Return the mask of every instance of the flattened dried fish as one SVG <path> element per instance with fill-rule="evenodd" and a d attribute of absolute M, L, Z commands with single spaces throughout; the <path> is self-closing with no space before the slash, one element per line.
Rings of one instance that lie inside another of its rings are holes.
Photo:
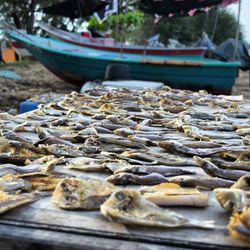
<path fill-rule="evenodd" d="M 225 179 L 237 181 L 239 178 L 249 173 L 248 171 L 238 170 L 233 170 L 221 169 L 207 159 L 203 159 L 199 157 L 195 156 L 194 157 L 195 162 L 196 160 L 197 165 L 201 167 L 204 171 L 206 173 L 211 176 L 215 177 L 219 177 Z"/>
<path fill-rule="evenodd" d="M 242 138 L 240 136 L 236 134 L 231 132 L 227 132 L 215 131 L 202 130 L 196 127 L 187 125 L 183 125 L 182 127 L 184 131 L 185 135 L 189 136 L 195 139 L 208 139 L 206 140 L 213 139 L 238 139 Z"/>
<path fill-rule="evenodd" d="M 38 173 L 19 174 L 18 173 L 17 177 L 22 179 L 27 182 L 31 185 L 31 189 L 39 191 L 53 191 L 58 183 L 61 181 L 61 178 L 55 177 L 55 176 L 43 173 L 37 172 Z"/>
<path fill-rule="evenodd" d="M 177 177 L 173 177 L 169 178 L 169 182 L 178 184 L 183 187 L 199 187 L 212 190 L 215 188 L 218 188 L 223 187 L 227 188 L 231 187 L 234 183 L 233 181 L 227 180 L 220 178 L 214 177 L 214 178 L 206 176 L 175 176 Z"/>
<path fill-rule="evenodd" d="M 159 164 L 169 166 L 195 166 L 193 159 L 185 158 L 177 156 L 178 155 L 160 154 L 155 153 L 148 151 L 150 152 L 145 152 L 125 151 L 119 156 L 121 157 L 125 157 L 126 159 L 131 158 L 146 161 L 150 162 L 152 164 Z"/>
<path fill-rule="evenodd" d="M 242 213 L 235 213 L 231 216 L 230 221 L 227 228 L 232 236 L 237 239 L 243 240 L 249 243 L 250 243 L 250 206 L 247 210 Z"/>
<path fill-rule="evenodd" d="M 232 185 L 231 188 L 235 188 L 240 189 L 246 191 L 250 191 L 250 174 L 249 174 L 242 176 L 239 180 Z"/>
<path fill-rule="evenodd" d="M 160 147 L 166 149 L 170 151 L 192 156 L 196 155 L 201 156 L 208 156 L 223 152 L 228 148 L 223 147 L 217 148 L 201 149 L 195 148 L 191 148 L 187 147 L 176 141 L 162 141 L 158 143 L 159 148 Z"/>
<path fill-rule="evenodd" d="M 68 168 L 78 170 L 84 171 L 89 172 L 87 171 L 94 172 L 104 172 L 106 171 L 106 167 L 103 164 L 109 161 L 110 160 L 104 159 L 95 159 L 87 157 L 78 157 L 69 161 L 69 162 L 67 165 Z"/>
<path fill-rule="evenodd" d="M 6 192 L 14 192 L 18 190 L 30 190 L 31 188 L 31 184 L 28 182 L 14 175 L 9 174 L 0 178 L 0 190 Z"/>
<path fill-rule="evenodd" d="M 170 195 L 168 192 L 164 192 L 146 193 L 142 196 L 148 200 L 160 206 L 185 206 L 200 207 L 204 207 L 208 206 L 208 196 L 205 194 L 193 194 L 190 192 L 185 193 L 177 188 L 176 190 L 175 188 L 175 192 L 171 192 Z"/>
<path fill-rule="evenodd" d="M 140 190 L 141 193 L 144 194 L 144 197 L 154 203 L 161 206 L 189 206 L 204 207 L 208 205 L 208 197 L 206 194 L 202 194 L 197 188 L 183 188 L 176 184 L 172 183 L 163 183 L 161 184 L 149 187 L 147 186 Z"/>
<path fill-rule="evenodd" d="M 108 200 L 101 205 L 101 213 L 110 220 L 120 223 L 129 224 L 141 225 L 148 226 L 156 226 L 169 228 L 184 227 L 212 228 L 214 228 L 213 221 L 199 221 L 192 219 L 186 218 L 180 214 L 176 213 L 172 211 L 163 209 L 142 197 L 139 192 L 134 190 L 124 189 L 125 190 L 120 190 L 113 193 Z"/>
<path fill-rule="evenodd" d="M 97 180 L 82 180 L 75 178 L 68 178 L 61 181 L 57 186 L 53 194 L 53 202 L 61 208 L 66 209 L 73 209 L 94 210 L 99 209 L 100 205 L 108 198 L 115 189 L 115 187 L 109 183 L 104 182 Z"/>
<path fill-rule="evenodd" d="M 212 158 L 210 159 L 212 163 L 213 163 L 217 166 L 224 169 L 236 169 L 241 170 L 250 171 L 250 162 L 238 162 L 226 161 L 222 159 L 218 158 Z"/>
<path fill-rule="evenodd" d="M 113 144 L 125 147 L 132 148 L 144 149 L 147 147 L 143 144 L 138 142 L 133 142 L 123 138 L 118 138 L 104 137 L 100 137 L 101 142 L 104 143 Z"/>
<path fill-rule="evenodd" d="M 0 191 L 0 214 L 2 214 L 6 212 L 15 208 L 23 205 L 37 200 L 39 198 L 33 193 L 23 194 L 15 195 L 11 195 L 6 193 L 2 191 Z"/>
<path fill-rule="evenodd" d="M 112 183 L 116 185 L 138 184 L 141 185 L 150 185 L 157 184 L 165 182 L 169 181 L 168 180 L 167 178 L 160 174 L 154 173 L 142 176 L 137 175 L 129 173 L 120 173 L 109 176 L 107 179 L 107 181 Z"/>
<path fill-rule="evenodd" d="M 149 165 L 141 166 L 143 165 L 129 165 L 118 169 L 114 172 L 115 174 L 124 172 L 136 174 L 144 174 L 157 173 L 162 175 L 166 177 L 171 176 L 181 175 L 186 174 L 186 175 L 191 174 L 189 175 L 195 174 L 195 172 L 190 170 L 183 169 L 176 167 L 172 166 L 156 165 L 151 166 Z"/>
<path fill-rule="evenodd" d="M 214 193 L 216 198 L 222 207 L 223 208 L 228 212 L 232 213 L 233 212 L 242 212 L 246 207 L 250 206 L 250 194 L 246 194 L 248 193 L 244 191 L 239 189 L 230 188 L 217 188 L 219 189 L 214 189 Z"/>

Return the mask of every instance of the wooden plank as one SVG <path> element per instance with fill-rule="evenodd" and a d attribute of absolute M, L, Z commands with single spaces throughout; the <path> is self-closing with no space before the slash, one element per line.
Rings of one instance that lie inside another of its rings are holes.
<path fill-rule="evenodd" d="M 70 233 L 58 232 L 47 230 L 12 226 L 0 224 L 0 250 L 10 250 L 14 249 L 16 250 L 27 249 L 31 250 L 44 249 L 48 250 L 48 246 L 50 250 L 70 250 L 76 249 L 87 250 L 91 249 L 92 250 L 111 249 L 118 250 L 116 249 L 125 250 L 180 250 L 185 249 L 169 246 L 163 246 L 155 244 L 144 243 L 138 242 L 132 242 L 121 240 L 104 238 L 102 237 L 95 237 Z"/>
<path fill-rule="evenodd" d="M 194 218 L 202 220 L 209 220 L 214 219 L 217 225 L 224 227 L 213 230 L 187 229 L 167 229 L 132 226 L 127 226 L 120 224 L 107 221 L 98 211 L 93 212 L 83 211 L 65 211 L 60 209 L 53 205 L 50 197 L 47 198 L 24 207 L 11 211 L 1 217 L 0 222 L 11 225 L 23 226 L 35 228 L 41 228 L 68 233 L 76 233 L 87 234 L 94 237 L 103 237 L 133 241 L 175 245 L 182 247 L 202 247 L 212 249 L 245 249 L 250 248 L 248 244 L 232 238 L 227 231 L 226 226 L 228 222 L 229 218 L 215 201 L 210 203 L 209 207 L 205 209 L 198 209 L 174 208 L 173 210 L 181 213 L 190 218 Z"/>

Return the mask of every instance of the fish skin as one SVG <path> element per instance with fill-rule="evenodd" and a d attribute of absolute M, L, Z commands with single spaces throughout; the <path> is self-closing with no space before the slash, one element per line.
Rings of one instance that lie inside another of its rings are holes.
<path fill-rule="evenodd" d="M 215 227 L 213 221 L 199 221 L 191 219 L 186 218 L 180 214 L 173 211 L 164 209 L 159 207 L 153 203 L 147 200 L 140 195 L 140 193 L 134 190 L 127 189 L 123 189 L 115 192 L 101 205 L 100 209 L 102 214 L 107 218 L 112 221 L 120 223 L 144 226 L 155 226 L 168 228 L 189 227 L 194 227 L 210 229 Z"/>
<path fill-rule="evenodd" d="M 235 133 L 229 132 L 215 131 L 203 130 L 196 127 L 195 126 L 183 125 L 182 127 L 184 131 L 184 134 L 193 138 L 198 138 L 203 139 L 201 138 L 214 139 L 241 139 L 241 137 Z"/>
<path fill-rule="evenodd" d="M 236 162 L 228 161 L 218 158 L 211 158 L 210 161 L 220 168 L 227 169 L 235 169 L 239 170 L 250 171 L 250 161 L 248 162 Z"/>
<path fill-rule="evenodd" d="M 103 143 L 114 144 L 119 145 L 125 147 L 131 148 L 146 149 L 146 146 L 144 144 L 136 142 L 130 141 L 121 137 L 121 138 L 102 137 L 100 137 L 100 141 Z"/>
<path fill-rule="evenodd" d="M 227 148 L 226 147 L 214 148 L 205 149 L 191 148 L 187 147 L 180 143 L 176 141 L 160 141 L 158 144 L 159 147 L 166 149 L 170 151 L 174 151 L 175 152 L 180 153 L 191 156 L 197 155 L 198 156 L 208 156 L 223 152 L 227 150 Z"/>
<path fill-rule="evenodd" d="M 193 159 L 188 159 L 180 158 L 177 156 L 170 158 L 168 154 L 166 158 L 165 155 L 166 154 L 158 154 L 150 152 L 143 152 L 125 151 L 119 156 L 122 157 L 137 159 L 150 162 L 151 165 L 155 164 L 159 164 L 169 166 L 195 166 Z"/>
<path fill-rule="evenodd" d="M 228 212 L 232 213 L 233 212 L 243 212 L 246 207 L 250 206 L 250 194 L 246 194 L 248 193 L 244 191 L 239 189 L 230 188 L 218 188 L 213 191 L 217 200 L 221 206 L 223 208 Z"/>
<path fill-rule="evenodd" d="M 199 187 L 212 190 L 215 188 L 227 188 L 231 187 L 234 183 L 234 181 L 224 179 L 216 177 L 200 176 L 176 176 L 168 179 L 170 183 L 173 183 L 178 184 L 183 187 Z"/>
<path fill-rule="evenodd" d="M 176 167 L 172 166 L 156 165 L 151 165 L 153 166 L 147 165 L 129 165 L 118 169 L 113 173 L 115 174 L 122 173 L 124 172 L 136 174 L 143 174 L 147 175 L 148 174 L 155 173 L 160 174 L 166 177 L 170 176 L 181 175 L 195 174 L 195 172 L 190 170 L 183 169 Z"/>
<path fill-rule="evenodd" d="M 170 195 L 172 194 L 167 194 L 163 192 L 157 192 L 153 193 L 146 193 L 142 196 L 148 200 L 159 206 L 179 206 L 198 207 L 207 207 L 208 205 L 208 195 L 206 194 L 180 194 L 179 195 L 177 191 L 176 194 Z"/>
<path fill-rule="evenodd" d="M 245 241 L 248 243 L 250 243 L 250 222 L 249 224 L 250 218 L 250 207 L 241 213 L 235 213 L 231 216 L 230 221 L 227 227 L 230 233 L 234 238 Z"/>
<path fill-rule="evenodd" d="M 4 192 L 0 191 L 0 214 L 2 214 L 8 211 L 18 207 L 35 201 L 39 199 L 34 193 L 21 194 L 15 195 L 11 195 Z"/>
<path fill-rule="evenodd" d="M 120 173 L 109 176 L 107 179 L 107 181 L 112 183 L 116 185 L 139 184 L 137 185 L 150 185 L 159 184 L 164 182 L 168 182 L 168 179 L 162 175 L 161 174 L 153 173 L 142 176 L 137 175 L 129 173 Z"/>
<path fill-rule="evenodd" d="M 199 157 L 195 156 L 194 155 L 194 159 L 199 167 L 201 167 L 204 171 L 206 173 L 211 176 L 215 177 L 219 177 L 225 179 L 236 181 L 241 177 L 249 173 L 248 171 L 238 170 L 233 170 L 221 169 L 207 159 L 203 159 Z"/>
<path fill-rule="evenodd" d="M 19 190 L 26 190 L 26 191 L 31 189 L 31 184 L 28 182 L 20 178 L 19 179 L 16 175 L 8 174 L 10 175 L 6 175 L 0 178 L 0 190 L 6 192 L 15 192 Z"/>
<path fill-rule="evenodd" d="M 100 206 L 111 194 L 116 188 L 112 184 L 108 183 L 98 180 L 83 180 L 75 178 L 66 178 L 61 181 L 56 187 L 53 193 L 53 202 L 63 209 L 74 210 L 99 210 Z"/>
<path fill-rule="evenodd" d="M 245 175 L 243 176 L 232 185 L 231 188 L 235 188 L 240 189 L 246 191 L 250 191 L 250 174 Z"/>

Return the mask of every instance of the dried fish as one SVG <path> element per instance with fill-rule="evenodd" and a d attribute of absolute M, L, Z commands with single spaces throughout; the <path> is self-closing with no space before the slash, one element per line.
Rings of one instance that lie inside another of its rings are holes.
<path fill-rule="evenodd" d="M 68 178 L 61 181 L 57 186 L 53 194 L 53 202 L 61 208 L 66 209 L 76 209 L 91 210 L 95 210 L 99 209 L 100 205 L 108 198 L 115 189 L 115 187 L 109 183 L 103 182 L 99 180 L 82 180 L 75 178 Z"/>
<path fill-rule="evenodd" d="M 235 213 L 231 216 L 230 221 L 227 228 L 232 236 L 237 239 L 245 241 L 249 243 L 250 243 L 250 207 L 241 213 Z"/>
<path fill-rule="evenodd" d="M 237 128 L 236 133 L 241 136 L 245 136 L 250 135 L 250 128 L 240 128 L 242 129 L 238 129 Z"/>
<path fill-rule="evenodd" d="M 78 157 L 69 161 L 69 162 L 67 165 L 67 167 L 71 169 L 84 171 L 89 172 L 105 172 L 106 170 L 104 163 L 109 162 L 109 160 L 107 159 L 95 159 L 87 157 Z"/>
<path fill-rule="evenodd" d="M 195 172 L 190 170 L 184 169 L 178 167 L 161 165 L 137 165 L 128 165 L 126 166 L 118 169 L 113 173 L 116 174 L 125 172 L 127 173 L 140 174 L 145 175 L 153 173 L 157 173 L 162 175 L 166 177 L 170 176 L 183 175 L 190 175 L 195 174 Z"/>
<path fill-rule="evenodd" d="M 250 135 L 248 135 L 243 138 L 243 143 L 246 145 L 250 145 Z"/>
<path fill-rule="evenodd" d="M 73 157 L 78 157 L 85 156 L 86 154 L 86 153 L 80 150 L 75 148 L 73 150 L 72 148 L 65 145 L 55 145 L 57 144 L 51 145 L 45 145 L 41 144 L 40 143 L 39 148 L 46 150 L 47 153 L 52 154 L 58 157 L 59 157 L 63 156 L 72 158 Z"/>
<path fill-rule="evenodd" d="M 168 210 L 163 209 L 151 202 L 142 197 L 139 192 L 134 190 L 125 189 L 114 192 L 107 201 L 102 204 L 100 208 L 102 214 L 110 220 L 120 223 L 129 224 L 141 225 L 148 226 L 156 226 L 169 228 L 184 227 L 212 228 L 214 228 L 213 221 L 198 221 L 193 219 L 189 219 L 175 212 Z"/>
<path fill-rule="evenodd" d="M 30 173 L 22 174 L 18 174 L 17 177 L 22 179 L 30 184 L 32 190 L 43 191 L 53 191 L 58 183 L 63 179 L 52 175 L 44 173 L 38 172 L 35 173 Z"/>
<path fill-rule="evenodd" d="M 234 183 L 233 181 L 215 177 L 214 178 L 206 176 L 201 176 L 198 175 L 194 176 L 177 176 L 169 178 L 169 182 L 178 184 L 183 187 L 198 187 L 206 189 L 212 190 L 215 188 L 227 188 L 231 187 Z"/>
<path fill-rule="evenodd" d="M 151 165 L 155 164 L 159 164 L 169 166 L 195 166 L 193 159 L 188 158 L 180 157 L 176 155 L 172 155 L 164 153 L 165 154 L 159 154 L 151 152 L 146 152 L 140 151 L 142 152 L 129 151 L 125 151 L 119 156 L 122 157 L 131 158 L 140 160 L 147 161 L 151 163 Z"/>
<path fill-rule="evenodd" d="M 207 139 L 205 140 L 214 139 L 239 139 L 242 138 L 238 135 L 232 132 L 213 131 L 206 130 L 202 130 L 196 127 L 187 125 L 183 125 L 182 127 L 184 131 L 185 135 L 189 136 L 195 139 Z"/>
<path fill-rule="evenodd" d="M 5 138 L 9 140 L 18 141 L 32 144 L 33 142 L 32 140 L 23 136 L 19 135 L 17 135 L 19 134 L 12 131 L 4 130 L 2 130 L 1 135 Z"/>
<path fill-rule="evenodd" d="M 143 144 L 138 142 L 133 142 L 129 140 L 122 138 L 118 138 L 104 137 L 100 137 L 100 141 L 103 143 L 113 144 L 125 147 L 132 148 L 144 149 L 147 147 Z"/>
<path fill-rule="evenodd" d="M 30 190 L 31 188 L 31 184 L 28 182 L 14 175 L 9 174 L 0 178 L 0 190 L 6 192 L 14 192 L 20 190 Z"/>
<path fill-rule="evenodd" d="M 196 160 L 197 165 L 201 167 L 204 171 L 206 173 L 211 176 L 215 177 L 219 177 L 225 179 L 237 181 L 239 178 L 249 173 L 248 171 L 238 170 L 233 170 L 221 169 L 207 159 L 203 159 L 199 157 L 195 156 L 194 157 L 195 162 Z"/>
<path fill-rule="evenodd" d="M 217 148 L 211 148 L 205 149 L 191 148 L 187 147 L 180 143 L 176 141 L 171 141 L 162 141 L 158 143 L 158 146 L 162 148 L 166 149 L 170 151 L 192 156 L 196 155 L 201 156 L 207 156 L 212 155 L 223 152 L 228 148 L 223 147 Z"/>
<path fill-rule="evenodd" d="M 250 171 L 250 162 L 238 162 L 226 161 L 222 159 L 218 158 L 212 158 L 209 160 L 217 166 L 224 169 L 236 169 L 241 170 Z"/>
<path fill-rule="evenodd" d="M 216 198 L 222 207 L 223 208 L 228 212 L 232 213 L 233 212 L 242 212 L 246 207 L 250 206 L 250 194 L 246 194 L 248 193 L 244 191 L 239 189 L 230 188 L 217 188 L 219 189 L 214 189 L 214 193 Z"/>
<path fill-rule="evenodd" d="M 120 173 L 109 176 L 107 179 L 107 181 L 112 183 L 116 185 L 139 184 L 137 185 L 150 185 L 157 184 L 165 182 L 168 182 L 168 179 L 162 175 L 161 174 L 153 173 L 146 175 L 141 176 L 129 173 Z"/>
<path fill-rule="evenodd" d="M 142 196 L 146 199 L 160 206 L 185 206 L 200 207 L 204 207 L 208 206 L 208 195 L 206 194 L 197 193 L 193 194 L 191 189 L 185 191 L 186 188 L 177 188 L 175 189 L 171 189 L 171 192 L 162 192 L 146 193 Z M 179 189 L 184 189 L 182 190 Z"/>
<path fill-rule="evenodd" d="M 160 206 L 185 206 L 206 207 L 208 204 L 208 198 L 207 194 L 203 194 L 196 188 L 183 188 L 176 184 L 172 183 L 161 183 L 161 184 L 149 187 L 147 186 L 140 190 L 144 197 L 145 198 L 150 201 Z"/>
<path fill-rule="evenodd" d="M 240 189 L 246 191 L 250 191 L 250 174 L 248 174 L 243 176 L 231 186 L 231 188 L 235 188 Z"/>
<path fill-rule="evenodd" d="M 8 211 L 23 205 L 38 200 L 38 196 L 37 196 L 33 193 L 29 193 L 23 194 L 13 195 L 0 191 L 0 214 L 2 214 Z"/>

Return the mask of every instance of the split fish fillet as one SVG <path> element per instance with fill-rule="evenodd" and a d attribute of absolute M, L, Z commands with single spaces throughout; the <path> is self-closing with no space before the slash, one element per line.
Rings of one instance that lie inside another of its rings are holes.
<path fill-rule="evenodd" d="M 115 192 L 111 195 L 107 201 L 102 204 L 100 208 L 102 214 L 110 220 L 120 223 L 127 224 L 141 225 L 146 226 L 154 226 L 170 228 L 187 227 L 196 227 L 200 228 L 211 229 L 215 227 L 213 221 L 199 221 L 194 219 L 190 219 L 186 218 L 180 214 L 170 210 L 166 210 L 159 207 L 152 202 L 148 201 L 135 190 L 124 189 Z"/>

